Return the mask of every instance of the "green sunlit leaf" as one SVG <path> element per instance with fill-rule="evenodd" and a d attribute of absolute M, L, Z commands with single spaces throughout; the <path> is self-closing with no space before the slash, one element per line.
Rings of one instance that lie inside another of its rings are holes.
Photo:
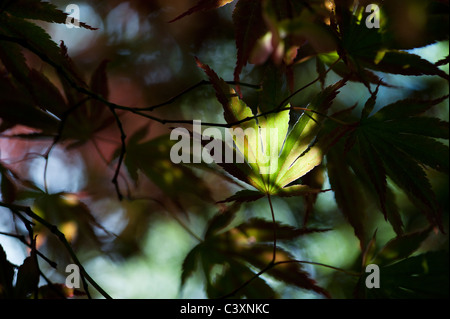
<path fill-rule="evenodd" d="M 249 182 L 248 177 L 239 179 L 253 186 L 263 194 L 290 196 L 305 194 L 315 191 L 298 185 L 285 187 L 305 175 L 322 162 L 323 151 L 320 145 L 315 145 L 314 140 L 324 120 L 324 115 L 330 107 L 340 88 L 344 85 L 346 81 L 341 81 L 327 88 L 314 99 L 303 114 L 289 132 L 289 105 L 284 109 L 255 119 L 251 110 L 222 79 L 218 77 L 212 69 L 197 60 L 197 64 L 206 72 L 215 89 L 217 98 L 224 108 L 224 118 L 231 127 L 236 149 L 242 154 L 248 166 L 243 165 L 241 169 L 237 166 L 231 165 L 235 170 L 239 170 L 251 168 L 252 175 L 244 174 L 244 176 L 250 176 L 253 182 Z M 236 195 L 233 199 L 242 201 L 255 200 L 258 196 L 250 191 Z M 231 174 L 238 178 L 240 174 Z"/>

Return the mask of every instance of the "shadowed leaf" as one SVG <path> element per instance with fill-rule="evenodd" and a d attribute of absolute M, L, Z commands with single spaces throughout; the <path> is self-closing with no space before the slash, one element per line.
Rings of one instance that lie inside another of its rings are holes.
<path fill-rule="evenodd" d="M 35 252 L 32 252 L 30 256 L 25 259 L 22 265 L 18 268 L 17 281 L 15 287 L 15 292 L 16 298 L 22 299 L 27 297 L 28 295 L 37 291 L 39 280 L 40 274 L 37 259 Z"/>
<path fill-rule="evenodd" d="M 253 49 L 255 46 L 259 38 L 263 36 L 267 30 L 262 13 L 262 1 L 246 0 L 240 0 L 236 5 L 233 14 L 233 20 L 235 28 L 237 53 L 237 60 L 234 75 L 235 81 L 239 81 L 242 70 L 247 64 Z"/>
<path fill-rule="evenodd" d="M 7 260 L 6 254 L 2 246 L 0 244 L 0 298 L 3 299 L 9 298 L 7 299 L 13 298 L 13 286 L 14 272 L 14 268 L 12 264 Z"/>
<path fill-rule="evenodd" d="M 431 229 L 429 228 L 422 231 L 406 234 L 397 237 L 391 240 L 377 253 L 372 262 L 378 265 L 388 265 L 393 263 L 397 261 L 408 257 L 417 250 L 425 239 L 429 236 Z"/>
<path fill-rule="evenodd" d="M 184 17 L 193 14 L 197 12 L 212 10 L 226 5 L 235 0 L 199 0 L 197 4 L 182 14 L 168 22 L 171 23 L 183 18 Z"/>

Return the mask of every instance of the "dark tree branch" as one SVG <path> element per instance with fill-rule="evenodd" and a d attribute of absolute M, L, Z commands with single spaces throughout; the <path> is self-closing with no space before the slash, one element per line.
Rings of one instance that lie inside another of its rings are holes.
<path fill-rule="evenodd" d="M 112 299 L 110 295 L 105 291 L 95 281 L 87 272 L 79 260 L 65 236 L 55 225 L 53 225 L 32 211 L 31 207 L 25 206 L 17 205 L 0 202 L 0 207 L 8 208 L 15 214 L 22 212 L 26 214 L 26 215 L 40 223 L 54 234 L 64 246 L 68 252 L 74 262 L 79 268 L 81 272 L 81 278 L 83 285 L 85 291 L 88 297 L 90 297 L 87 281 L 103 296 L 107 299 Z"/>
<path fill-rule="evenodd" d="M 32 244 L 31 244 L 26 240 L 25 236 L 21 235 L 8 233 L 4 232 L 0 232 L 0 235 L 7 236 L 12 238 L 16 238 L 18 240 L 26 246 L 31 249 L 33 248 Z M 49 264 L 52 268 L 56 269 L 57 267 L 57 263 L 51 260 L 40 252 L 39 250 L 36 250 L 36 254 Z"/>

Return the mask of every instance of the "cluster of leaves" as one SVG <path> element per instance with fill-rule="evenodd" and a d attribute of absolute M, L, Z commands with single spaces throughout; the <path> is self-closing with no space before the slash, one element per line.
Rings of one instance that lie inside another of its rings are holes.
<path fill-rule="evenodd" d="M 436 118 L 425 117 L 420 115 L 435 105 L 448 98 L 425 101 L 409 99 L 395 102 L 382 108 L 373 115 L 369 116 L 373 109 L 376 96 L 376 91 L 365 105 L 360 120 L 348 129 L 345 136 L 329 154 L 327 164 L 330 182 L 335 192 L 337 202 L 340 207 L 354 228 L 356 234 L 363 244 L 368 239 L 364 223 L 364 209 L 363 196 L 357 196 L 357 200 L 353 200 L 356 194 L 361 194 L 361 189 L 356 185 L 361 185 L 366 194 L 373 194 L 377 201 L 380 210 L 391 224 L 395 232 L 400 236 L 403 232 L 403 225 L 399 210 L 395 202 L 393 191 L 387 182 L 387 176 L 394 182 L 427 217 L 431 224 L 443 230 L 442 213 L 438 205 L 430 183 L 422 166 L 426 166 L 448 174 L 449 151 L 447 146 L 433 138 L 448 139 L 448 123 Z M 351 116 L 342 115 L 343 119 L 352 120 Z M 343 188 L 343 183 L 351 185 Z"/>
<path fill-rule="evenodd" d="M 104 106 L 97 102 L 88 100 L 77 88 L 86 88 L 101 96 L 108 97 L 108 85 L 106 79 L 106 62 L 102 62 L 92 75 L 90 83 L 86 84 L 68 56 L 67 49 L 63 42 L 59 46 L 51 40 L 46 31 L 31 20 L 37 20 L 56 23 L 66 23 L 67 15 L 49 2 L 33 1 L 3 1 L 0 6 L 0 59 L 2 63 L 0 85 L 0 132 L 17 129 L 15 137 L 30 139 L 55 141 L 43 156 L 47 161 L 53 145 L 61 141 L 70 141 L 68 148 L 79 146 L 89 141 L 95 133 L 106 128 L 114 122 L 114 118 L 106 112 Z M 5 163 L 0 162 L 2 204 L 7 205 L 25 201 L 44 219 L 64 231 L 68 240 L 75 246 L 99 246 L 98 234 L 94 233 L 94 227 L 100 227 L 87 206 L 78 200 L 76 194 L 49 194 L 34 183 L 18 174 Z M 0 256 L 1 269 L 0 296 L 4 298 L 22 298 L 33 296 L 40 298 L 65 298 L 83 294 L 68 288 L 61 284 L 50 283 L 45 286 L 38 287 L 40 271 L 37 261 L 36 247 L 19 269 L 15 287 L 12 286 L 14 273 L 12 265 L 8 262 L 2 248 Z M 60 251 L 61 245 L 57 237 L 51 235 L 52 230 L 38 222 L 34 228 L 41 242 L 45 242 L 52 258 L 59 258 L 63 256 Z M 55 69 L 57 78 L 51 80 L 52 73 L 30 67 L 23 49 L 32 52 Z M 95 29 L 80 21 L 81 27 L 91 30 Z M 63 92 L 57 87 L 56 80 L 62 84 Z M 28 224 L 29 220 L 23 220 L 24 224 Z M 12 210 L 15 214 L 19 212 Z"/>
<path fill-rule="evenodd" d="M 449 80 L 449 76 L 438 67 L 448 63 L 448 58 L 434 64 L 406 50 L 448 39 L 448 32 L 442 32 L 443 25 L 448 25 L 448 1 L 427 1 L 421 8 L 430 21 L 426 29 L 416 41 L 406 41 L 393 26 L 397 25 L 399 1 L 379 2 L 383 23 L 380 29 L 367 27 L 364 23 L 368 16 L 364 9 L 367 1 L 327 1 L 314 1 L 237 0 L 232 17 L 235 28 L 237 54 L 234 80 L 237 84 L 247 63 L 265 68 L 257 103 L 246 103 L 239 84 L 233 89 L 207 65 L 197 60 L 197 64 L 206 74 L 224 111 L 225 127 L 254 132 L 254 139 L 236 137 L 232 146 L 214 138 L 200 137 L 226 179 L 245 183 L 245 189 L 222 201 L 225 209 L 210 220 L 203 239 L 193 248 L 184 261 L 181 278 L 183 285 L 200 264 L 205 274 L 205 290 L 210 298 L 229 296 L 255 298 L 274 298 L 278 293 L 262 278 L 266 276 L 327 297 L 331 295 L 316 283 L 289 251 L 276 245 L 276 241 L 292 241 L 300 236 L 327 229 L 296 228 L 276 222 L 270 196 L 305 198 L 310 212 L 324 182 L 312 182 L 315 174 L 327 173 L 338 206 L 353 228 L 364 252 L 361 273 L 369 262 L 379 264 L 383 272 L 382 290 L 377 294 L 364 288 L 364 274 L 360 279 L 356 291 L 357 297 L 429 297 L 441 292 L 448 295 L 448 289 L 430 289 L 427 283 L 448 283 L 447 264 L 441 262 L 449 253 L 431 252 L 411 257 L 431 231 L 404 235 L 405 227 L 393 190 L 394 183 L 425 216 L 433 229 L 445 230 L 442 214 L 424 167 L 448 174 L 449 148 L 436 139 L 448 139 L 448 122 L 422 114 L 446 100 L 448 96 L 432 100 L 408 99 L 394 102 L 373 113 L 380 86 L 389 86 L 376 72 L 413 76 L 430 75 Z M 52 143 L 42 157 L 47 161 L 55 144 L 66 141 L 68 148 L 75 148 L 95 139 L 95 134 L 116 124 L 121 134 L 121 146 L 114 156 L 118 163 L 113 182 L 121 200 L 118 178 L 122 161 L 132 181 L 138 184 L 140 172 L 182 210 L 181 198 L 193 196 L 213 203 L 209 189 L 189 167 L 174 164 L 168 158 L 173 142 L 165 135 L 147 141 L 148 126 L 139 129 L 127 140 L 117 109 L 128 111 L 164 124 L 177 122 L 159 119 L 140 110 L 110 103 L 105 61 L 99 64 L 87 85 L 69 57 L 64 42 L 57 46 L 43 29 L 29 20 L 65 23 L 67 15 L 51 4 L 37 0 L 0 2 L 0 119 L 0 133 L 19 127 L 29 129 L 15 136 L 29 139 L 46 138 Z M 34 230 L 48 240 L 49 250 L 58 251 L 57 242 L 99 247 L 101 243 L 95 230 L 101 228 L 88 207 L 72 194 L 49 194 L 46 186 L 41 189 L 0 162 L 2 205 L 17 214 L 15 204 L 27 201 L 36 213 Z M 16 282 L 13 286 L 14 266 L 10 265 L 0 245 L 0 297 L 48 297 L 58 289 L 60 297 L 72 293 L 57 285 L 36 287 L 40 274 L 37 258 L 42 256 L 35 246 L 35 238 L 31 237 L 31 254 L 19 268 Z M 294 68 L 310 58 L 316 58 L 318 77 L 323 90 L 315 95 L 306 107 L 296 107 L 292 101 L 303 88 L 295 90 Z M 328 116 L 334 100 L 349 81 L 361 82 L 371 95 L 358 118 L 351 107 Z M 375 255 L 375 237 L 370 238 L 367 223 L 368 200 L 372 200 L 398 235 Z M 272 212 L 272 222 L 254 218 L 233 225 L 240 204 L 268 197 Z M 234 1 L 200 0 L 197 5 L 175 18 L 173 22 L 193 13 L 215 9 Z M 24 48 L 54 68 L 57 80 L 28 65 Z M 227 154 L 225 148 L 231 148 L 235 158 L 243 156 L 243 162 L 228 163 L 216 154 Z M 343 79 L 326 87 L 326 66 Z M 401 5 L 417 7 L 419 2 L 410 0 Z M 59 236 L 52 245 L 52 233 Z M 79 23 L 83 28 L 94 29 L 84 23 Z M 67 237 L 55 231 L 63 229 Z M 22 220 L 28 228 L 32 222 Z M 59 80 L 62 90 L 55 84 Z"/>
<path fill-rule="evenodd" d="M 279 247 L 276 248 L 276 259 L 271 263 L 273 248 L 271 244 L 273 237 L 273 230 L 275 226 L 277 239 L 284 241 L 291 241 L 298 237 L 311 233 L 328 231 L 324 229 L 299 229 L 278 223 L 274 224 L 263 219 L 253 218 L 237 225 L 235 224 L 236 215 L 239 205 L 230 205 L 226 210 L 215 215 L 210 221 L 205 233 L 203 241 L 193 248 L 183 261 L 182 286 L 199 266 L 203 271 L 206 279 L 206 291 L 209 298 L 225 297 L 234 291 L 233 297 L 260 298 L 275 298 L 278 294 L 261 278 L 256 276 L 251 267 L 261 270 L 266 269 L 265 274 L 277 280 L 305 289 L 313 291 L 326 297 L 330 297 L 327 291 L 317 285 L 303 269 L 301 264 L 287 251 Z M 246 285 L 243 289 L 238 289 L 244 282 L 252 280 L 251 284 Z"/>
<path fill-rule="evenodd" d="M 354 8 L 351 1 L 332 2 L 332 12 L 320 11 L 314 1 L 297 4 L 291 1 L 240 1 L 236 4 L 233 15 L 238 53 L 235 74 L 236 81 L 246 63 L 263 64 L 270 55 L 277 66 L 282 69 L 316 55 L 320 81 L 325 84 L 324 63 L 345 79 L 325 89 L 314 98 L 293 126 L 289 128 L 291 104 L 284 104 L 290 99 L 276 100 L 271 109 L 263 102 L 254 113 L 237 94 L 207 66 L 198 61 L 198 65 L 205 71 L 216 92 L 217 98 L 224 108 L 224 118 L 231 128 L 252 129 L 256 132 L 256 139 L 234 139 L 234 153 L 243 155 L 245 162 L 228 164 L 222 157 L 215 159 L 227 173 L 255 189 L 241 191 L 222 202 L 249 202 L 271 195 L 286 196 L 304 196 L 315 191 L 305 185 L 297 185 L 298 181 L 326 158 L 328 175 L 339 207 L 353 227 L 362 247 L 366 246 L 370 239 L 367 235 L 364 196 L 370 194 L 399 237 L 394 240 L 409 242 L 410 236 L 403 237 L 404 227 L 394 194 L 387 181 L 388 176 L 427 217 L 430 224 L 444 230 L 441 212 L 423 166 L 448 174 L 449 148 L 435 139 L 448 139 L 448 123 L 439 119 L 420 116 L 433 106 L 447 100 L 448 96 L 434 100 L 407 99 L 393 103 L 372 114 L 380 85 L 391 86 L 379 78 L 373 71 L 405 75 L 435 75 L 448 80 L 450 76 L 437 67 L 443 63 L 433 64 L 405 50 L 447 39 L 449 34 L 441 33 L 428 35 L 421 43 L 410 46 L 395 40 L 389 24 L 379 29 L 365 26 L 364 2 Z M 320 130 L 333 100 L 348 80 L 363 83 L 372 95 L 366 104 L 359 119 L 352 116 L 350 110 L 335 115 L 335 122 L 327 122 L 324 130 Z M 426 10 L 433 13 L 432 30 L 440 23 L 448 24 L 448 16 L 439 13 L 439 8 L 448 8 L 448 4 L 431 2 Z M 174 20 L 199 11 L 213 9 L 229 3 L 221 1 L 200 1 L 197 5 Z M 395 265 L 400 269 L 423 259 L 415 257 Z M 390 3 L 382 6 L 384 17 L 392 19 Z M 278 136 L 265 136 L 264 129 L 278 128 Z M 261 167 L 276 163 L 269 173 L 261 173 Z M 214 155 L 216 144 L 210 143 L 210 150 Z M 191 253 L 195 255 L 199 252 L 197 246 Z M 372 92 L 371 83 L 379 86 Z M 279 147 L 272 151 L 271 142 Z M 315 16 L 312 20 L 305 16 Z M 228 147 L 224 144 L 219 150 Z"/>
<path fill-rule="evenodd" d="M 237 0 L 233 13 L 233 19 L 236 37 L 237 59 L 234 75 L 237 82 L 246 63 L 261 65 L 271 58 L 275 65 L 287 74 L 293 87 L 292 66 L 318 56 L 318 70 L 323 70 L 324 64 L 332 65 L 333 71 L 342 76 L 363 83 L 367 86 L 380 83 L 380 79 L 373 71 L 407 75 L 437 75 L 448 80 L 448 75 L 433 64 L 405 50 L 421 47 L 440 41 L 448 39 L 448 33 L 443 30 L 450 24 L 447 13 L 448 1 L 427 1 L 421 4 L 416 1 L 388 1 L 357 1 L 350 0 L 338 1 L 298 1 L 284 0 L 280 1 L 268 0 L 259 1 L 245 0 Z M 408 19 L 408 10 L 423 10 L 428 20 L 426 34 L 415 34 L 415 41 L 406 41 L 394 27 Z M 234 1 L 200 0 L 196 6 L 172 20 L 172 22 L 194 13 L 221 7 Z M 377 4 L 381 9 L 381 18 L 383 25 L 379 28 L 368 28 L 365 24 L 366 19 L 370 18 L 365 9 L 368 4 Z"/>

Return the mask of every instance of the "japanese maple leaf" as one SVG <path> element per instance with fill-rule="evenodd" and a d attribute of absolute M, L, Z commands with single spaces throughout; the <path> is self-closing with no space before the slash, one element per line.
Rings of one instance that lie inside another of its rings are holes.
<path fill-rule="evenodd" d="M 305 185 L 290 185 L 306 174 L 322 162 L 325 144 L 315 138 L 324 119 L 324 115 L 341 87 L 346 83 L 341 81 L 327 88 L 314 98 L 307 109 L 289 131 L 290 112 L 293 108 L 289 104 L 285 107 L 264 115 L 255 116 L 252 111 L 236 93 L 234 89 L 230 87 L 208 66 L 197 60 L 198 66 L 203 69 L 214 87 L 218 101 L 222 104 L 224 111 L 224 117 L 229 126 L 230 133 L 233 138 L 233 145 L 222 144 L 222 154 L 212 156 L 222 168 L 231 175 L 256 189 L 241 191 L 224 201 L 252 201 L 268 195 L 289 196 L 296 196 L 319 191 L 312 189 Z M 225 157 L 228 147 L 228 153 L 232 148 L 234 162 Z M 210 151 L 218 142 L 214 141 L 204 146 Z"/>

